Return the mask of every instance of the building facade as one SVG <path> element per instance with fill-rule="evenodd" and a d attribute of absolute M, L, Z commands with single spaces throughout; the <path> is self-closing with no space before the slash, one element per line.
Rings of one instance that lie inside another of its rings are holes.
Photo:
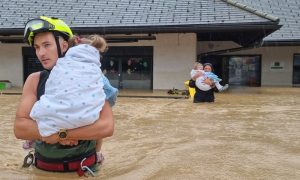
<path fill-rule="evenodd" d="M 185 88 L 183 82 L 189 79 L 189 73 L 195 61 L 214 63 L 215 72 L 223 79 L 223 83 L 240 86 L 300 86 L 300 32 L 299 15 L 293 7 L 300 7 L 300 2 L 288 0 L 286 5 L 279 5 L 279 1 L 266 2 L 261 0 L 251 1 L 242 0 L 236 1 L 223 0 L 215 1 L 191 1 L 187 0 L 177 1 L 173 0 L 165 1 L 148 0 L 138 1 L 127 0 L 103 1 L 97 1 L 91 0 L 83 2 L 69 1 L 60 1 L 56 3 L 45 1 L 29 1 L 23 2 L 11 0 L 6 2 L 7 6 L 0 7 L 2 21 L 0 27 L 0 80 L 9 80 L 15 86 L 21 87 L 29 74 L 42 69 L 34 54 L 34 50 L 22 42 L 22 31 L 27 20 L 41 15 L 56 16 L 66 21 L 76 33 L 83 34 L 97 33 L 102 35 L 109 41 L 109 49 L 107 53 L 103 54 L 102 69 L 115 87 L 126 89 L 169 89 L 174 88 L 181 89 Z"/>

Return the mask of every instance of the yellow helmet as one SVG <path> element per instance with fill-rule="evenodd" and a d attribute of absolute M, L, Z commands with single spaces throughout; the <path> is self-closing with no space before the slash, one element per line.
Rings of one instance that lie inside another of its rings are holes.
<path fill-rule="evenodd" d="M 73 35 L 73 34 L 69 26 L 63 21 L 57 18 L 52 17 L 40 16 L 40 18 L 30 20 L 26 23 L 24 31 L 24 38 L 27 43 L 31 46 L 33 45 L 33 41 L 34 37 L 37 33 L 46 32 L 57 32 L 66 40 L 70 39 Z"/>

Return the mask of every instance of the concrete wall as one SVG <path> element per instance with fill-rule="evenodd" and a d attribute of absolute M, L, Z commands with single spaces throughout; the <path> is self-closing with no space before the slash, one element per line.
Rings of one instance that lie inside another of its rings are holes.
<path fill-rule="evenodd" d="M 154 76 L 153 89 L 169 89 L 173 88 L 184 89 L 184 81 L 189 80 L 190 76 L 189 74 L 192 67 L 196 59 L 196 49 L 197 41 L 196 34 L 162 34 L 157 37 L 157 41 L 154 47 L 154 73 L 153 71 Z"/>
<path fill-rule="evenodd" d="M 131 43 L 123 44 L 125 43 L 115 44 L 111 44 L 111 46 L 153 46 L 154 50 L 153 61 L 153 89 L 170 89 L 174 88 L 181 89 L 185 89 L 184 85 L 184 81 L 189 80 L 190 76 L 189 74 L 192 67 L 196 59 L 197 41 L 196 34 L 192 33 L 188 33 L 184 34 L 156 34 L 156 40 L 148 41 L 140 41 L 137 43 Z"/>
<path fill-rule="evenodd" d="M 0 44 L 0 80 L 7 80 L 11 81 L 12 85 L 12 86 L 21 87 L 23 84 L 23 69 L 22 50 L 22 45 L 20 44 Z"/>
<path fill-rule="evenodd" d="M 300 53 L 300 47 L 288 46 L 284 47 L 280 46 L 281 47 L 265 47 L 257 48 L 230 53 L 226 53 L 223 55 L 261 55 L 262 64 L 261 81 L 261 86 L 292 86 L 293 66 L 293 58 L 294 54 Z M 198 54 L 202 52 L 206 52 L 218 50 L 222 49 L 238 47 L 235 43 L 229 42 L 202 42 L 198 44 L 198 48 L 197 50 Z M 283 67 L 283 69 L 274 70 L 276 69 L 271 69 L 271 67 L 275 62 L 279 62 Z"/>

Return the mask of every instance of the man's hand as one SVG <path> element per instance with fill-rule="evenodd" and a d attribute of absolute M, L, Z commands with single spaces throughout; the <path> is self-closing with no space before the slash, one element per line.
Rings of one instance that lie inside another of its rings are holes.
<path fill-rule="evenodd" d="M 78 144 L 78 140 L 64 139 L 66 140 L 60 140 L 59 143 L 63 145 L 74 146 Z"/>
<path fill-rule="evenodd" d="M 47 137 L 42 137 L 42 141 L 47 142 L 45 143 L 52 144 L 59 143 L 63 145 L 74 146 L 78 144 L 78 140 L 68 139 L 59 139 L 59 137 L 57 133 L 54 134 Z"/>
<path fill-rule="evenodd" d="M 59 142 L 59 138 L 57 133 L 51 135 L 49 136 L 40 138 L 43 139 L 41 140 L 49 144 L 54 144 L 58 142 Z"/>
<path fill-rule="evenodd" d="M 213 86 L 215 84 L 210 80 L 212 79 L 207 78 L 202 82 L 208 85 Z"/>

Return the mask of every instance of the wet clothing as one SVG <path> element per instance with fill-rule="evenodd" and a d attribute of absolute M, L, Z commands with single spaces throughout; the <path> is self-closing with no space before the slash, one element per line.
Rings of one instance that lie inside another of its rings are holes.
<path fill-rule="evenodd" d="M 189 82 L 189 86 L 192 88 L 195 88 L 195 93 L 193 102 L 195 103 L 208 102 L 214 102 L 215 99 L 214 94 L 214 88 L 211 89 L 207 91 L 203 91 L 199 89 L 196 85 L 196 82 L 195 81 L 191 79 Z"/>

